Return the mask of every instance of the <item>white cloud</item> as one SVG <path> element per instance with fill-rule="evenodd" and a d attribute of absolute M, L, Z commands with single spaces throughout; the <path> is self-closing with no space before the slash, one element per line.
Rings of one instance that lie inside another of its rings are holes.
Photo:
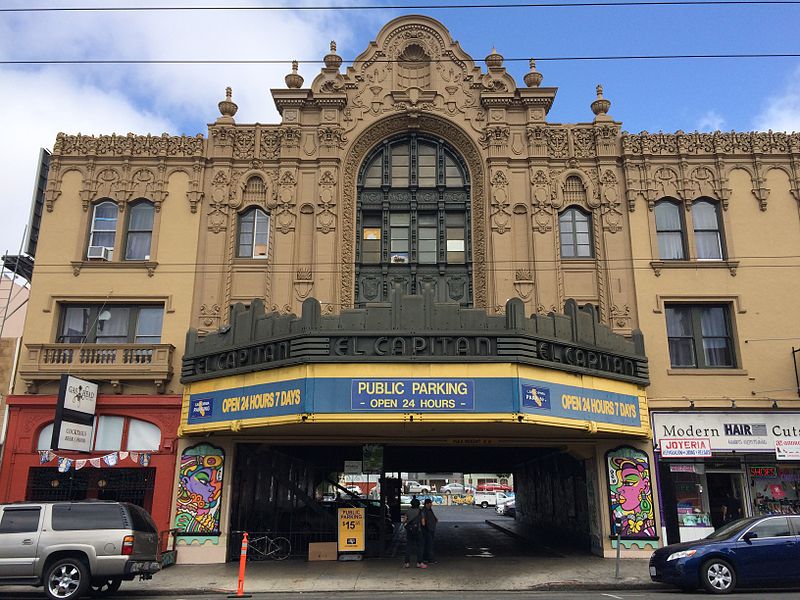
<path fill-rule="evenodd" d="M 4 190 L 0 200 L 0 209 L 4 217 L 0 220 L 0 252 L 17 253 L 29 213 L 36 172 L 39 147 L 52 148 L 58 131 L 90 133 L 95 132 L 161 132 L 171 130 L 175 125 L 169 120 L 137 107 L 117 92 L 103 90 L 93 85 L 74 81 L 62 71 L 47 70 L 35 72 L 4 69 L 0 71 L 0 88 L 15 98 L 7 104 L 7 117 L 4 123 L 4 138 L 0 146 L 0 162 L 4 169 L 3 184 Z"/>
<path fill-rule="evenodd" d="M 784 89 L 779 93 L 768 98 L 762 111 L 754 120 L 754 127 L 759 130 L 785 131 L 789 132 L 800 131 L 800 66 L 791 75 Z"/>
<path fill-rule="evenodd" d="M 4 216 L 0 225 L 0 250 L 17 251 L 28 215 L 39 147 L 52 147 L 57 132 L 94 134 L 127 133 L 207 134 L 205 125 L 219 117 L 217 105 L 229 85 L 233 87 L 233 99 L 239 106 L 236 122 L 277 122 L 278 115 L 268 90 L 285 86 L 283 78 L 290 70 L 289 65 L 145 65 L 99 65 L 32 67 L 0 70 L 0 87 L 7 96 L 5 138 L 0 145 L 0 159 L 5 169 L 0 208 Z M 334 12 L 203 11 L 175 12 L 44 13 L 4 15 L 0 22 L 0 57 L 7 59 L 88 59 L 322 59 L 332 38 L 337 40 L 341 56 L 355 56 L 362 48 L 352 48 L 354 21 L 362 22 L 373 17 L 351 16 L 350 22 Z M 300 71 L 309 86 L 322 65 L 301 65 Z"/>
<path fill-rule="evenodd" d="M 721 130 L 725 124 L 725 118 L 715 110 L 711 109 L 701 116 L 696 126 L 699 131 L 712 131 L 710 132 Z"/>

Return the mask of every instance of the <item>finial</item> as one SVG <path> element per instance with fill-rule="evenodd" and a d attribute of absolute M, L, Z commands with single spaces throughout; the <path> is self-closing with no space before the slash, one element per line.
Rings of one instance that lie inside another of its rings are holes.
<path fill-rule="evenodd" d="M 330 53 L 325 56 L 323 60 L 325 65 L 325 68 L 330 69 L 335 69 L 338 73 L 338 70 L 342 63 L 342 58 L 338 55 L 336 53 L 337 46 L 335 41 L 331 41 L 330 46 Z"/>
<path fill-rule="evenodd" d="M 221 115 L 216 121 L 220 123 L 233 123 L 234 119 L 233 118 L 239 108 L 232 100 L 232 87 L 226 87 L 226 98 L 218 103 L 218 107 Z"/>
<path fill-rule="evenodd" d="M 530 67 L 530 71 L 523 77 L 525 84 L 529 87 L 539 87 L 543 79 L 543 75 L 536 70 L 535 59 L 531 58 L 529 63 Z"/>
<path fill-rule="evenodd" d="M 304 81 L 303 77 L 298 74 L 298 61 L 294 60 L 292 62 L 292 73 L 286 75 L 285 80 L 287 87 L 293 89 L 298 89 L 302 87 Z"/>
<path fill-rule="evenodd" d="M 597 98 L 591 105 L 592 112 L 596 115 L 596 119 L 600 119 L 607 118 L 607 114 L 611 106 L 611 102 L 603 97 L 603 87 L 599 83 L 596 88 Z"/>
<path fill-rule="evenodd" d="M 495 47 L 493 47 L 491 53 L 485 57 L 485 63 L 490 69 L 503 67 L 502 66 L 504 58 L 501 54 L 499 54 Z"/>

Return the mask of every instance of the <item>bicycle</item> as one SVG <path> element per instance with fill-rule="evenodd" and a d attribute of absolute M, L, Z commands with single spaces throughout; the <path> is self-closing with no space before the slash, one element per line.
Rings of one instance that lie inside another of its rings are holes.
<path fill-rule="evenodd" d="M 284 560 L 291 554 L 291 545 L 288 539 L 284 537 L 277 537 L 271 538 L 265 534 L 261 536 L 248 539 L 248 544 L 247 561 L 260 561 L 269 558 L 276 560 Z"/>

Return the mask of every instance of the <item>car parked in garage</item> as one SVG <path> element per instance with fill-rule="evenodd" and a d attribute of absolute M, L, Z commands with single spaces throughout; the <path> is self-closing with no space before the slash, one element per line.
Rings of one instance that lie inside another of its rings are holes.
<path fill-rule="evenodd" d="M 709 593 L 723 594 L 730 593 L 738 587 L 800 584 L 800 516 L 789 516 L 782 515 L 740 519 L 725 525 L 704 539 L 666 546 L 655 551 L 649 562 L 651 580 L 674 585 L 685 590 L 692 590 L 702 586 Z"/>

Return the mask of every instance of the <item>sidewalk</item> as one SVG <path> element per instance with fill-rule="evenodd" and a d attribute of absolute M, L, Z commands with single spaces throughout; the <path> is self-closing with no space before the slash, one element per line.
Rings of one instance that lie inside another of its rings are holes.
<path fill-rule="evenodd" d="M 407 591 L 510 591 L 564 589 L 576 590 L 631 589 L 647 589 L 655 587 L 650 581 L 647 560 L 622 560 L 620 580 L 614 580 L 615 561 L 591 556 L 569 556 L 571 557 L 469 558 L 447 559 L 426 569 L 403 569 L 402 560 L 388 559 L 374 559 L 356 562 L 309 562 L 301 560 L 247 562 L 245 585 L 246 592 L 359 592 L 400 590 Z M 230 592 L 236 589 L 238 564 L 229 563 L 221 565 L 180 565 L 171 567 L 158 574 L 150 581 L 125 582 L 121 591 L 164 595 L 187 595 L 200 592 Z"/>

